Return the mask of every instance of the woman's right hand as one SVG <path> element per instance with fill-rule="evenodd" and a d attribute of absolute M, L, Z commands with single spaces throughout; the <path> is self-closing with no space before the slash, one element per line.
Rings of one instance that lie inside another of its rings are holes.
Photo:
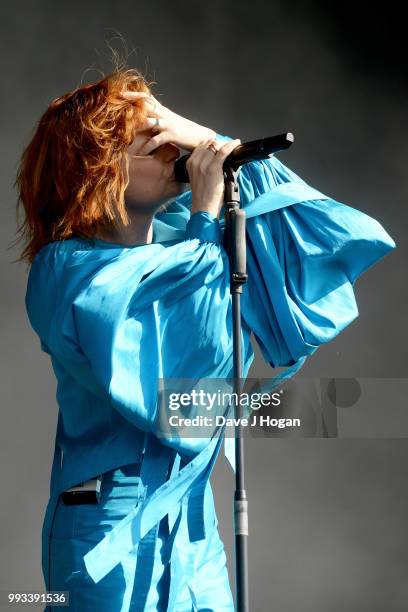
<path fill-rule="evenodd" d="M 194 150 L 187 161 L 186 166 L 189 175 L 192 194 L 192 201 L 191 214 L 200 211 L 204 211 L 208 212 L 217 218 L 224 202 L 223 198 L 224 194 L 224 185 L 223 164 L 226 157 L 242 142 L 238 139 L 227 142 L 220 147 L 220 143 L 215 139 L 209 139 L 198 145 Z M 218 151 L 216 153 L 208 147 L 211 145 Z"/>

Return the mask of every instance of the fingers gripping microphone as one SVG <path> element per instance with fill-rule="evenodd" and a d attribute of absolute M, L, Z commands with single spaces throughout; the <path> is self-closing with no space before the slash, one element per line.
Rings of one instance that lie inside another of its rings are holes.
<path fill-rule="evenodd" d="M 223 169 L 226 170 L 229 168 L 235 171 L 242 165 L 252 161 L 266 159 L 272 154 L 281 150 L 287 149 L 294 141 L 294 135 L 290 132 L 285 133 L 248 142 L 238 145 L 226 158 L 223 165 Z M 190 156 L 189 154 L 181 157 L 175 162 L 174 168 L 175 178 L 177 182 L 189 183 L 190 181 L 186 166 L 186 162 Z"/>

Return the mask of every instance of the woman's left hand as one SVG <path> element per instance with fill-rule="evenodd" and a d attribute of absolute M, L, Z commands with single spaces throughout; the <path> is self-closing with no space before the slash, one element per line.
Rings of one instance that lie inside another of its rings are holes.
<path fill-rule="evenodd" d="M 203 141 L 209 139 L 215 139 L 216 133 L 212 130 L 187 119 L 175 113 L 163 105 L 150 94 L 143 92 L 123 91 L 120 95 L 131 102 L 144 98 L 147 105 L 148 113 L 148 117 L 145 125 L 140 128 L 141 130 L 146 129 L 152 129 L 155 135 L 144 144 L 143 148 L 137 153 L 140 155 L 147 155 L 152 151 L 161 145 L 170 142 L 188 151 L 192 151 Z"/>

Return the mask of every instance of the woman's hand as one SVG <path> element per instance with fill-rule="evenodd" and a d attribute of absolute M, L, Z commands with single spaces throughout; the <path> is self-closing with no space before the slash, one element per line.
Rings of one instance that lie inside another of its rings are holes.
<path fill-rule="evenodd" d="M 150 94 L 143 92 L 123 91 L 120 95 L 131 102 L 144 98 L 147 106 L 148 116 L 146 123 L 141 129 L 151 129 L 156 133 L 153 137 L 147 141 L 143 147 L 139 152 L 139 155 L 147 155 L 152 151 L 161 145 L 170 142 L 188 151 L 193 151 L 202 141 L 210 138 L 214 139 L 216 135 L 214 131 L 187 119 L 175 113 L 164 106 Z"/>
<path fill-rule="evenodd" d="M 223 205 L 224 185 L 223 165 L 225 158 L 242 142 L 238 139 L 229 141 L 219 148 L 220 143 L 214 139 L 208 139 L 197 146 L 187 161 L 186 166 L 189 175 L 192 193 L 192 201 L 191 214 L 200 211 L 206 211 L 218 218 L 219 213 Z"/>

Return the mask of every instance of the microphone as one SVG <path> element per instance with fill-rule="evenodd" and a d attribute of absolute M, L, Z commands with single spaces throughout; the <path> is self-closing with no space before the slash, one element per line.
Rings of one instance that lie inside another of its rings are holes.
<path fill-rule="evenodd" d="M 242 165 L 252 161 L 266 159 L 272 154 L 281 150 L 287 149 L 294 141 L 294 135 L 290 132 L 247 142 L 237 146 L 226 158 L 223 165 L 223 170 L 231 169 L 235 171 Z M 186 165 L 186 163 L 191 154 L 187 154 L 176 160 L 174 167 L 175 180 L 179 182 L 189 183 L 190 181 Z"/>

